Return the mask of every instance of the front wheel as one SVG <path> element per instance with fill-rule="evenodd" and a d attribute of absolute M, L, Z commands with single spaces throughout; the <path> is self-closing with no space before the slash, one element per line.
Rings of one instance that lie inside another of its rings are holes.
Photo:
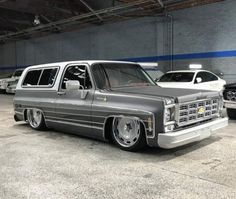
<path fill-rule="evenodd" d="M 136 151 L 142 148 L 146 145 L 146 141 L 145 137 L 144 128 L 138 119 L 126 117 L 116 117 L 118 118 L 114 118 L 113 122 L 112 131 L 112 138 L 116 145 L 118 145 L 121 149 L 129 151 Z"/>
<path fill-rule="evenodd" d="M 28 109 L 27 112 L 27 118 L 28 122 L 31 127 L 32 128 L 36 130 L 42 130 L 46 129 L 45 121 L 43 116 L 43 112 L 42 114 L 41 110 L 37 109 Z"/>
<path fill-rule="evenodd" d="M 228 109 L 227 107 L 227 113 L 229 118 L 232 119 L 236 119 L 236 110 L 234 109 Z"/>

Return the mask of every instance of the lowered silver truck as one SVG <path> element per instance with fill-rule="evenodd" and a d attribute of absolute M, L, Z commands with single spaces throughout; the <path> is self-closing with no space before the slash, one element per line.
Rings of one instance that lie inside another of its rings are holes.
<path fill-rule="evenodd" d="M 160 147 L 168 149 L 180 146 L 207 138 L 217 130 L 228 125 L 228 119 L 222 116 L 223 101 L 222 96 L 218 92 L 206 91 L 199 91 L 187 89 L 182 89 L 160 88 L 138 64 L 127 62 L 105 61 L 75 61 L 67 62 L 46 64 L 29 67 L 25 69 L 17 85 L 15 98 L 14 99 L 15 121 L 27 121 L 33 129 L 40 130 L 46 128 L 52 128 L 58 130 L 103 140 L 111 140 L 121 148 L 125 150 L 134 151 L 139 149 L 146 145 L 153 147 Z"/>

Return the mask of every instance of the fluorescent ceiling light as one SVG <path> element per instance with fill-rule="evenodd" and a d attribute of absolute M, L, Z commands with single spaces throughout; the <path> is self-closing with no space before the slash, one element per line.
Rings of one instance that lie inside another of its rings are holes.
<path fill-rule="evenodd" d="M 190 64 L 189 67 L 191 69 L 202 69 L 202 64 Z"/>
<path fill-rule="evenodd" d="M 158 65 L 158 63 L 156 62 L 141 62 L 137 64 L 141 65 L 143 67 L 157 67 Z"/>

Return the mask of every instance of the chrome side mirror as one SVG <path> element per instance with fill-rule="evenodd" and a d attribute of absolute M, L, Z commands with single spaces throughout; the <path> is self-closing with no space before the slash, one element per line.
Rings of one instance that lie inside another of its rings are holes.
<path fill-rule="evenodd" d="M 67 81 L 66 82 L 66 89 L 69 91 L 75 90 L 79 90 L 81 86 L 79 81 L 73 80 L 69 80 Z"/>
<path fill-rule="evenodd" d="M 66 89 L 69 91 L 73 91 L 77 90 L 79 91 L 80 89 L 81 93 L 81 99 L 85 99 L 88 93 L 88 91 L 84 90 L 84 88 L 81 84 L 80 86 L 80 82 L 76 80 L 69 80 L 67 81 L 66 82 Z"/>

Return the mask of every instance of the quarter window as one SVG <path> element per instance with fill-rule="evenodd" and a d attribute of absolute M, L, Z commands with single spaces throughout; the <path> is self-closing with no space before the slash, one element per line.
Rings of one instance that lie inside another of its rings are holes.
<path fill-rule="evenodd" d="M 39 85 L 43 85 L 47 86 L 46 85 L 50 86 L 53 85 L 57 71 L 57 68 L 52 68 L 54 69 L 44 69 L 44 71 L 43 72 L 40 80 Z"/>
<path fill-rule="evenodd" d="M 45 86 L 49 87 L 53 85 L 55 81 L 56 76 L 58 69 L 59 68 L 44 68 L 46 69 L 31 70 L 27 73 L 25 78 L 23 82 L 23 86 L 40 86 Z"/>
<path fill-rule="evenodd" d="M 86 66 L 82 65 L 76 65 L 74 66 L 69 66 L 66 71 L 64 75 L 61 88 L 64 89 L 66 89 L 66 82 L 69 80 L 76 80 L 80 82 L 80 85 L 84 87 L 84 89 L 91 89 L 92 87 L 91 79 L 90 79 L 88 71 Z"/>
<path fill-rule="evenodd" d="M 33 71 L 29 71 L 26 76 L 23 83 L 23 86 L 32 86 L 37 85 L 41 74 L 42 70 L 31 70 Z"/>

